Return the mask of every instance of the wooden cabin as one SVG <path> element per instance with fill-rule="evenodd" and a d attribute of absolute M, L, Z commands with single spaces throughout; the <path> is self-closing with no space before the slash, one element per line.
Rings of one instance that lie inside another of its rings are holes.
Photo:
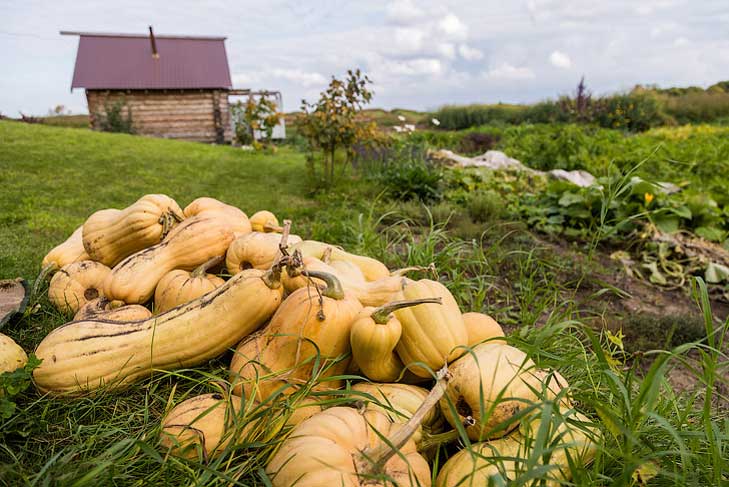
<path fill-rule="evenodd" d="M 120 103 L 122 117 L 130 117 L 134 132 L 141 135 L 213 143 L 229 143 L 233 137 L 228 95 L 246 95 L 249 90 L 233 90 L 223 37 L 175 36 L 155 36 L 151 27 L 148 35 L 76 32 L 60 32 L 64 35 L 79 35 L 79 44 L 71 89 L 78 88 L 85 89 L 92 128 L 100 130 L 108 109 Z"/>

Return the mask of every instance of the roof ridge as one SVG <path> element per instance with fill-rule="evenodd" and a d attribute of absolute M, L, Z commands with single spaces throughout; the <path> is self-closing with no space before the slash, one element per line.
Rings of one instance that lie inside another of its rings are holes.
<path fill-rule="evenodd" d="M 64 31 L 59 31 L 60 35 L 70 35 L 68 36 L 76 35 L 86 37 L 105 37 L 128 38 L 149 38 L 149 34 L 118 33 L 104 32 Z M 204 36 L 186 35 L 164 34 L 155 34 L 155 38 L 172 39 L 210 40 L 226 40 L 227 36 Z"/>

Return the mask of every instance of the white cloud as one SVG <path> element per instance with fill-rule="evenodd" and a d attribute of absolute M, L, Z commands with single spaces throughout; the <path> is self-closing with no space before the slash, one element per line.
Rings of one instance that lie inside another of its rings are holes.
<path fill-rule="evenodd" d="M 420 29 L 412 27 L 405 28 L 399 28 L 395 29 L 395 43 L 399 50 L 403 52 L 410 53 L 416 52 L 422 49 L 425 33 Z"/>
<path fill-rule="evenodd" d="M 479 60 L 483 58 L 483 54 L 480 50 L 471 47 L 466 44 L 460 44 L 458 48 L 458 52 L 462 58 L 468 61 L 474 61 Z"/>
<path fill-rule="evenodd" d="M 387 63 L 386 64 L 385 68 L 390 70 L 394 74 L 409 76 L 428 75 L 440 75 L 445 71 L 442 63 L 439 59 L 431 58 L 419 58 L 405 61 L 395 61 Z"/>
<path fill-rule="evenodd" d="M 454 59 L 456 54 L 456 50 L 454 45 L 450 43 L 439 43 L 436 48 L 436 50 L 439 54 L 445 58 L 450 59 Z"/>
<path fill-rule="evenodd" d="M 399 0 L 392 2 L 387 6 L 386 13 L 387 19 L 392 22 L 402 24 L 408 24 L 416 22 L 422 18 L 424 14 L 422 10 L 415 5 L 411 0 Z"/>
<path fill-rule="evenodd" d="M 323 75 L 317 72 L 306 72 L 300 69 L 288 69 L 276 68 L 271 71 L 271 75 L 276 78 L 280 78 L 305 87 L 308 87 L 325 84 L 327 80 Z"/>
<path fill-rule="evenodd" d="M 535 74 L 529 67 L 517 67 L 505 62 L 500 65 L 482 73 L 482 77 L 489 80 L 526 80 L 535 78 Z"/>
<path fill-rule="evenodd" d="M 564 69 L 568 69 L 571 68 L 572 64 L 571 58 L 565 53 L 558 50 L 555 50 L 550 54 L 549 59 L 550 62 L 553 66 Z"/>
<path fill-rule="evenodd" d="M 438 22 L 438 30 L 449 39 L 460 41 L 465 41 L 468 36 L 468 28 L 454 13 L 449 13 Z"/>
<path fill-rule="evenodd" d="M 691 42 L 685 37 L 681 36 L 681 37 L 676 38 L 672 44 L 676 47 L 682 47 L 687 45 Z"/>
<path fill-rule="evenodd" d="M 259 83 L 260 79 L 258 75 L 249 73 L 234 73 L 232 76 L 232 82 L 235 87 L 249 87 L 253 85 Z"/>

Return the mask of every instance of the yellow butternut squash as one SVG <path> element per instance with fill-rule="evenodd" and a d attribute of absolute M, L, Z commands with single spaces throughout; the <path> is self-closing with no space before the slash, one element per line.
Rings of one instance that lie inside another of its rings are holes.
<path fill-rule="evenodd" d="M 491 316 L 487 314 L 472 312 L 463 313 L 462 318 L 468 334 L 468 345 L 472 347 L 480 343 L 487 341 L 503 341 L 498 339 L 506 336 L 502 328 Z"/>
<path fill-rule="evenodd" d="M 274 232 L 279 233 L 283 231 L 283 229 L 280 225 L 278 220 L 272 212 L 266 210 L 262 210 L 253 214 L 250 218 L 251 227 L 253 232 L 267 232 L 265 233 Z"/>
<path fill-rule="evenodd" d="M 236 238 L 251 232 L 251 225 L 247 216 L 243 211 L 236 207 L 222 202 L 213 198 L 207 197 L 201 197 L 190 203 L 184 210 L 184 214 L 186 218 L 212 213 L 218 213 L 227 221 L 235 235 Z"/>
<path fill-rule="evenodd" d="M 0 333 L 0 373 L 16 371 L 16 369 L 24 367 L 28 360 L 27 354 L 25 352 L 13 339 L 4 334 Z M 0 388 L 0 395 L 2 395 L 2 391 Z"/>
<path fill-rule="evenodd" d="M 305 240 L 293 246 L 292 251 L 299 250 L 304 257 L 314 257 L 321 260 L 328 251 L 330 261 L 342 260 L 350 262 L 358 267 L 367 281 L 372 281 L 386 277 L 390 275 L 390 273 L 386 266 L 377 260 L 369 257 L 352 254 L 332 245 L 326 243 L 309 240 Z"/>
<path fill-rule="evenodd" d="M 281 302 L 283 293 L 278 270 L 265 271 L 254 270 L 243 271 L 215 290 L 189 303 L 148 319 L 128 322 L 89 320 L 69 323 L 54 330 L 37 346 L 36 355 L 44 361 L 34 372 L 35 383 L 41 391 L 57 394 L 79 394 L 103 387 L 120 388 L 148 376 L 155 370 L 171 370 L 200 364 L 222 353 L 259 327 L 270 318 Z"/>
<path fill-rule="evenodd" d="M 226 268 L 231 275 L 235 275 L 242 270 L 253 268 L 264 270 L 269 269 L 280 255 L 279 245 L 281 241 L 281 234 L 275 233 L 265 233 L 254 231 L 238 238 L 233 241 L 227 251 L 226 256 Z M 300 237 L 290 234 L 287 241 L 290 245 L 301 241 Z"/>
<path fill-rule="evenodd" d="M 395 310 L 427 303 L 441 303 L 441 298 L 427 298 L 418 300 L 393 302 L 378 308 L 366 307 L 359 314 L 352 325 L 350 336 L 353 359 L 365 376 L 372 380 L 380 382 L 393 382 L 399 379 L 404 369 L 402 362 L 395 351 L 397 345 L 401 337 L 402 327 L 400 323 L 391 313 Z"/>
<path fill-rule="evenodd" d="M 438 282 L 425 279 L 417 281 L 405 279 L 402 290 L 395 296 L 396 300 L 409 300 L 440 297 L 443 304 L 425 304 L 411 308 L 405 308 L 395 311 L 395 315 L 402 325 L 402 336 L 396 348 L 398 354 L 404 365 L 414 374 L 421 377 L 432 377 L 432 373 L 462 355 L 468 342 L 468 337 L 461 313 L 455 300 L 447 288 Z M 417 365 L 415 363 L 423 363 L 430 369 Z"/>
<path fill-rule="evenodd" d="M 192 270 L 215 257 L 223 256 L 235 235 L 227 217 L 219 212 L 213 211 L 201 213 L 186 219 L 173 230 L 163 242 L 143 250 L 126 258 L 113 269 L 104 285 L 105 295 L 110 299 L 116 299 L 132 304 L 144 303 L 150 299 L 163 276 L 174 269 Z"/>
<path fill-rule="evenodd" d="M 87 260 L 69 264 L 60 269 L 51 280 L 48 291 L 49 299 L 60 312 L 67 313 L 75 313 L 89 301 L 104 296 L 103 285 L 111 270 L 102 263 Z"/>
<path fill-rule="evenodd" d="M 150 194 L 144 196 L 133 204 L 123 210 L 101 210 L 91 215 L 83 225 L 83 244 L 86 251 L 92 260 L 102 263 L 110 267 L 114 266 L 126 257 L 147 247 L 161 242 L 172 228 L 183 219 L 183 213 L 178 204 L 170 197 L 160 194 Z"/>
<path fill-rule="evenodd" d="M 82 239 L 83 225 L 75 230 L 67 240 L 52 249 L 43 259 L 41 264 L 43 268 L 53 265 L 57 270 L 71 263 L 90 259 L 84 248 Z"/>
<path fill-rule="evenodd" d="M 177 269 L 169 272 L 162 277 L 155 289 L 154 302 L 155 313 L 159 314 L 180 305 L 191 301 L 223 285 L 225 281 L 216 275 L 207 273 L 207 270 L 222 262 L 222 257 L 218 256 L 204 263 L 191 272 Z"/>
<path fill-rule="evenodd" d="M 358 300 L 350 294 L 345 294 L 335 277 L 311 271 L 312 277 L 326 280 L 327 286 L 321 293 L 321 297 L 315 288 L 309 287 L 298 289 L 287 297 L 259 336 L 247 343 L 243 342 L 232 359 L 230 369 L 234 393 L 239 394 L 243 391 L 246 397 L 253 397 L 261 402 L 280 388 L 286 388 L 285 393 L 293 392 L 294 388 L 309 381 L 315 372 L 315 362 L 324 362 L 348 354 L 350 350 L 349 336 L 352 323 L 362 307 Z M 316 371 L 318 378 L 322 379 L 343 373 L 349 362 L 347 358 L 324 370 Z M 340 387 L 340 381 L 327 381 L 324 387 L 335 388 Z"/>
<path fill-rule="evenodd" d="M 148 309 L 140 305 L 125 305 L 120 301 L 109 301 L 106 297 L 101 297 L 90 301 L 80 308 L 74 316 L 73 321 L 77 321 L 93 319 L 101 319 L 109 321 L 134 321 L 148 318 L 153 315 Z"/>

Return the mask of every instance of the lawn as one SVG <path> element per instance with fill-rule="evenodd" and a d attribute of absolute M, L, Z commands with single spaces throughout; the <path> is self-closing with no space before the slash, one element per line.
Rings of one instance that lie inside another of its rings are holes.
<path fill-rule="evenodd" d="M 523 223 L 494 218 L 478 221 L 452 212 L 453 206 L 390 202 L 373 183 L 349 177 L 329 194 L 310 194 L 304 154 L 283 146 L 274 155 L 248 152 L 233 148 L 0 121 L 0 277 L 35 279 L 44 253 L 68 236 L 92 212 L 102 208 L 127 206 L 146 193 L 166 193 L 184 206 L 198 196 L 213 196 L 250 213 L 263 208 L 294 221 L 293 232 L 343 245 L 348 249 L 381 258 L 390 268 L 435 263 L 441 280 L 451 289 L 463 309 L 489 312 L 509 330 L 511 342 L 529 353 L 541 368 L 556 368 L 572 385 L 574 403 L 593 420 L 604 438 L 594 463 L 587 471 L 576 472 L 579 485 L 714 485 L 728 481 L 729 425 L 725 376 L 728 369 L 721 343 L 728 325 L 712 319 L 709 300 L 699 289 L 648 293 L 648 285 L 632 283 L 628 293 L 621 288 L 629 281 L 603 254 L 590 252 L 576 243 L 548 241 L 531 233 Z M 158 447 L 159 421 L 169 406 L 198 393 L 216 391 L 214 380 L 226 380 L 230 356 L 224 356 L 198 369 L 156 375 L 121 393 L 108 392 L 72 400 L 46 397 L 31 388 L 18 397 L 18 410 L 12 418 L 0 422 L 0 485 L 268 485 L 262 469 L 278 438 L 244 442 L 208 464 L 165 457 Z M 644 326 L 653 339 L 646 347 L 634 350 L 619 332 L 622 324 L 636 324 L 627 334 L 637 334 L 638 320 L 632 320 L 636 306 L 659 300 L 677 303 L 674 321 L 687 312 L 700 331 L 681 342 L 672 342 L 654 313 Z M 2 329 L 30 352 L 51 329 L 67 321 L 42 297 L 39 311 Z M 688 363 L 692 386 L 683 393 L 676 392 L 669 381 L 682 363 Z M 441 462 L 456 451 L 454 444 L 434 452 Z M 664 344 L 669 351 L 649 351 Z"/>

